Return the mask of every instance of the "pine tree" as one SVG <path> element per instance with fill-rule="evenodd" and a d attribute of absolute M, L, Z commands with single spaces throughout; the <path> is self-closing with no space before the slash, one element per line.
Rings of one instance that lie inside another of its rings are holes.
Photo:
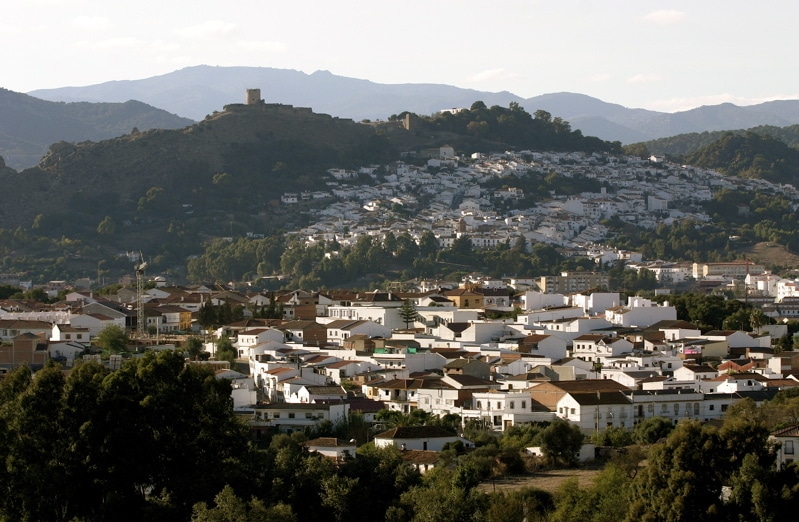
<path fill-rule="evenodd" d="M 399 313 L 400 317 L 405 324 L 405 328 L 408 329 L 411 323 L 415 322 L 419 317 L 419 315 L 414 305 L 410 299 L 406 299 L 403 304 L 399 309 Z"/>

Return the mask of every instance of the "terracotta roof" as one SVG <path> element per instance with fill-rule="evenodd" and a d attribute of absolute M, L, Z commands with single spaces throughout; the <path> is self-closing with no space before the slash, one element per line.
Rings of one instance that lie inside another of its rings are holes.
<path fill-rule="evenodd" d="M 361 324 L 365 322 L 365 321 L 346 319 L 340 319 L 329 322 L 325 325 L 327 329 L 348 329 Z"/>
<path fill-rule="evenodd" d="M 456 436 L 445 429 L 437 426 L 405 426 L 403 427 L 396 427 L 376 435 L 375 438 L 388 439 L 405 439 L 428 438 L 450 438 Z"/>
<path fill-rule="evenodd" d="M 51 324 L 43 321 L 14 319 L 5 319 L 0 321 L 0 327 L 4 328 L 17 330 L 22 329 L 51 329 Z"/>
<path fill-rule="evenodd" d="M 452 380 L 458 383 L 463 386 L 490 386 L 496 383 L 482 379 L 481 378 L 469 375 L 447 375 L 447 378 Z"/>
<path fill-rule="evenodd" d="M 569 393 L 580 393 L 602 391 L 629 390 L 629 388 L 611 379 L 586 379 L 577 381 L 556 381 L 549 384 Z"/>
<path fill-rule="evenodd" d="M 771 435 L 777 437 L 799 437 L 799 425 L 793 425 L 787 427 L 776 430 L 771 432 Z"/>
<path fill-rule="evenodd" d="M 440 460 L 440 453 L 435 451 L 421 450 L 406 450 L 402 452 L 402 459 L 407 462 L 416 465 L 436 465 Z"/>
<path fill-rule="evenodd" d="M 456 333 L 461 333 L 470 327 L 472 323 L 464 322 L 452 322 L 445 325 L 445 327 L 452 331 Z"/>
<path fill-rule="evenodd" d="M 402 389 L 416 389 L 420 388 L 423 384 L 423 379 L 393 379 L 378 385 L 379 388 Z"/>
<path fill-rule="evenodd" d="M 348 366 L 352 364 L 356 364 L 360 361 L 348 360 L 345 360 L 341 361 L 337 361 L 326 365 L 326 368 L 333 368 L 331 369 L 342 368 Z"/>
<path fill-rule="evenodd" d="M 780 388 L 778 389 L 790 388 L 799 386 L 799 381 L 791 379 L 769 379 L 764 383 L 770 388 Z"/>
<path fill-rule="evenodd" d="M 603 393 L 599 391 L 595 393 L 590 392 L 584 393 L 574 393 L 568 394 L 572 397 L 581 405 L 585 406 L 611 404 L 631 404 L 631 400 L 620 391 L 615 391 Z"/>
<path fill-rule="evenodd" d="M 462 368 L 472 363 L 476 362 L 474 359 L 458 358 L 457 359 L 453 359 L 447 362 L 444 366 L 444 368 Z"/>
<path fill-rule="evenodd" d="M 351 412 L 359 412 L 374 413 L 386 409 L 384 402 L 360 397 L 345 400 L 346 403 L 349 404 Z"/>
<path fill-rule="evenodd" d="M 326 386 L 324 385 L 309 385 L 304 387 L 312 394 L 331 394 L 344 396 L 347 392 L 337 385 Z"/>
<path fill-rule="evenodd" d="M 326 448 L 341 447 L 354 447 L 357 445 L 354 443 L 346 440 L 340 439 L 333 437 L 321 437 L 304 442 L 304 444 L 309 447 L 322 447 Z"/>
<path fill-rule="evenodd" d="M 293 330 L 305 329 L 314 326 L 322 326 L 322 325 L 312 320 L 293 320 L 283 324 L 278 328 L 286 330 L 295 329 Z"/>

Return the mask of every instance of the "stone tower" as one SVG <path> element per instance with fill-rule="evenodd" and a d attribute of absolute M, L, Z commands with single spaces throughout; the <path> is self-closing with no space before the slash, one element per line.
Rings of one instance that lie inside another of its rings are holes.
<path fill-rule="evenodd" d="M 261 98 L 261 93 L 260 89 L 246 89 L 246 97 L 245 101 L 246 105 L 255 105 L 263 103 L 263 101 Z"/>

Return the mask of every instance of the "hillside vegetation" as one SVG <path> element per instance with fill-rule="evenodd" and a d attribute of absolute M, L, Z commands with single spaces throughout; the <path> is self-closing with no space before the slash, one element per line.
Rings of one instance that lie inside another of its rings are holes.
<path fill-rule="evenodd" d="M 728 133 L 724 135 L 717 141 L 685 157 L 684 162 L 693 165 L 717 170 L 725 174 L 756 179 L 764 179 L 777 183 L 788 183 L 796 185 L 799 180 L 799 150 L 790 147 L 784 142 L 770 136 L 749 132 L 743 135 Z"/>
<path fill-rule="evenodd" d="M 248 232 L 271 235 L 303 225 L 309 205 L 324 206 L 325 201 L 290 207 L 279 204 L 282 193 L 329 190 L 328 168 L 353 168 L 397 160 L 426 162 L 423 150 L 453 144 L 459 152 L 490 151 L 539 147 L 551 150 L 618 151 L 621 147 L 571 130 L 568 123 L 541 111 L 533 116 L 516 106 L 489 108 L 479 101 L 471 110 L 440 118 L 417 118 L 409 131 L 398 122 L 359 123 L 284 105 L 232 105 L 185 129 L 136 131 L 103 142 L 55 143 L 37 167 L 21 171 L 0 173 L 0 187 L 15 195 L 0 210 L 0 237 L 7 238 L 0 253 L 8 260 L 4 269 L 44 270 L 51 277 L 67 269 L 93 273 L 98 265 L 131 248 L 158 253 L 164 266 L 185 266 L 186 257 L 199 252 L 205 240 L 227 236 L 241 236 Z M 374 183 L 368 175 L 358 182 Z"/>
<path fill-rule="evenodd" d="M 157 128 L 173 129 L 185 127 L 195 122 L 140 102 L 131 100 L 123 103 L 95 103 L 81 102 L 69 103 L 45 101 L 34 97 L 0 88 L 0 153 L 7 165 L 18 170 L 35 165 L 46 152 L 50 144 L 59 141 L 76 142 L 107 139 L 127 133 L 134 129 L 145 130 Z"/>
<path fill-rule="evenodd" d="M 625 150 L 639 150 L 644 148 L 649 152 L 653 154 L 665 155 L 672 158 L 684 157 L 694 153 L 700 149 L 718 141 L 727 134 L 744 135 L 750 133 L 767 136 L 781 140 L 790 147 L 799 148 L 799 125 L 792 125 L 784 127 L 780 127 L 769 125 L 764 125 L 745 129 L 718 131 L 707 131 L 699 133 L 686 133 L 625 146 Z"/>

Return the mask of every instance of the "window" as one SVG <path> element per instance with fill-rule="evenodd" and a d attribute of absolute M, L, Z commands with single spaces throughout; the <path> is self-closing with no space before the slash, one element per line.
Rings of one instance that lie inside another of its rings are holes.
<path fill-rule="evenodd" d="M 497 400 L 496 407 L 498 409 L 502 409 L 502 403 L 498 401 Z"/>
<path fill-rule="evenodd" d="M 482 408 L 481 401 L 477 401 L 477 409 L 481 409 Z"/>
<path fill-rule="evenodd" d="M 526 409 L 526 401 L 522 400 L 524 401 L 521 401 L 521 407 L 522 409 Z"/>
<path fill-rule="evenodd" d="M 307 419 L 311 419 L 313 417 L 312 414 L 313 413 L 307 412 L 305 414 L 305 418 Z"/>
<path fill-rule="evenodd" d="M 709 406 L 709 410 L 711 411 L 715 410 L 715 405 L 711 404 Z"/>
<path fill-rule="evenodd" d="M 794 441 L 785 441 L 784 446 L 784 453 L 787 454 L 794 454 Z"/>
<path fill-rule="evenodd" d="M 571 408 L 570 410 L 570 414 L 572 414 L 572 415 L 576 413 L 575 408 Z"/>
<path fill-rule="evenodd" d="M 515 401 L 510 401 L 510 409 L 515 409 Z"/>
<path fill-rule="evenodd" d="M 679 412 L 679 404 L 677 403 L 676 402 L 673 406 L 673 410 L 675 415 L 677 415 Z"/>
<path fill-rule="evenodd" d="M 273 418 L 277 419 L 280 418 L 280 414 L 279 412 L 275 412 L 273 415 Z"/>
<path fill-rule="evenodd" d="M 663 403 L 661 405 L 661 411 L 662 413 L 666 413 L 668 409 L 667 406 L 667 404 Z"/>
<path fill-rule="evenodd" d="M 699 403 L 694 403 L 693 408 L 693 414 L 695 415 L 699 415 L 700 411 L 700 408 Z"/>
<path fill-rule="evenodd" d="M 728 408 L 729 405 L 727 404 L 722 404 L 721 406 L 721 410 L 722 412 L 726 412 Z"/>
<path fill-rule="evenodd" d="M 654 412 L 654 404 L 650 403 L 647 408 L 648 412 L 653 414 Z"/>
<path fill-rule="evenodd" d="M 288 413 L 288 418 L 291 419 L 295 418 L 295 413 Z"/>

